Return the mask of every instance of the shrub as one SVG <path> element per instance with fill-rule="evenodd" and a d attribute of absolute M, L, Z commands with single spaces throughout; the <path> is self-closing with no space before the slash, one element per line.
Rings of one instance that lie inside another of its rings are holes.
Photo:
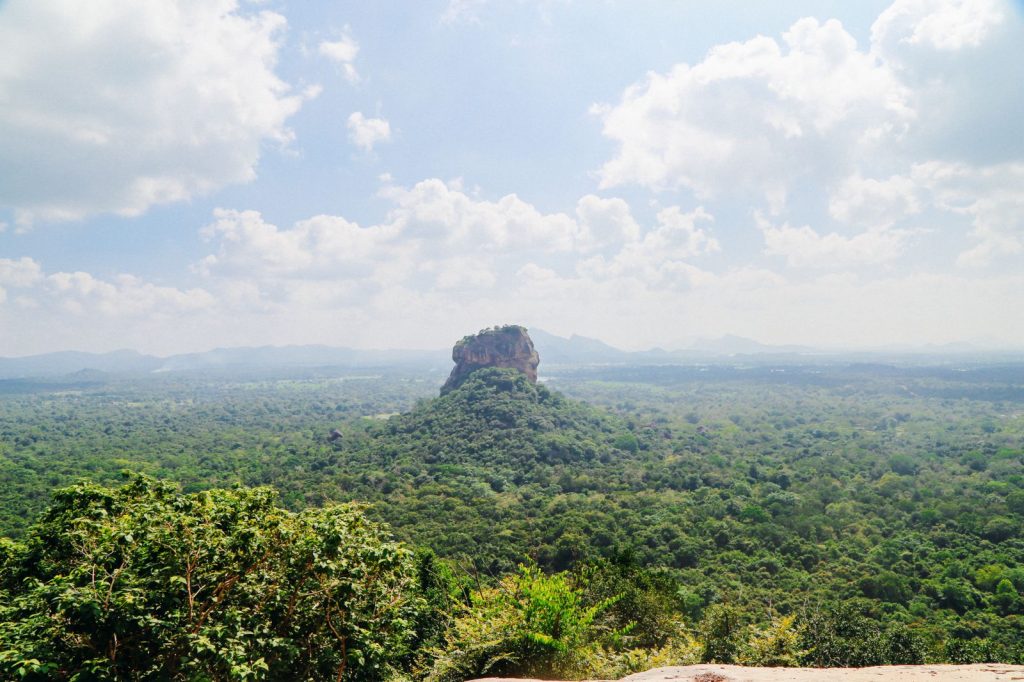
<path fill-rule="evenodd" d="M 802 652 L 799 647 L 799 633 L 794 624 L 795 617 L 791 615 L 773 619 L 766 627 L 750 627 L 750 636 L 740 652 L 739 661 L 746 665 L 776 667 L 794 667 L 799 665 L 799 658 Z"/>
<path fill-rule="evenodd" d="M 583 606 L 581 591 L 571 584 L 566 574 L 544 575 L 537 567 L 521 567 L 518 574 L 505 577 L 496 587 L 481 589 L 456 618 L 447 636 L 443 650 L 435 652 L 438 657 L 427 679 L 437 682 L 452 682 L 485 675 L 548 676 L 574 677 L 585 673 L 599 660 L 602 635 L 611 641 L 615 634 L 595 624 L 595 618 L 615 601 L 610 598 L 588 608 Z"/>
<path fill-rule="evenodd" d="M 739 617 L 735 609 L 721 604 L 714 604 L 705 610 L 704 616 L 699 627 L 699 637 L 702 643 L 701 661 L 707 663 L 731 663 L 735 661 L 738 653 L 740 640 L 740 624 Z"/>
<path fill-rule="evenodd" d="M 357 507 L 336 506 L 293 514 L 275 506 L 276 494 L 269 489 L 216 490 L 190 495 L 179 495 L 172 486 L 138 476 L 117 491 L 85 483 L 57 492 L 54 504 L 20 547 L 8 548 L 0 574 L 0 668 L 5 678 L 139 680 L 218 679 L 222 680 L 301 679 L 381 680 L 393 675 L 395 664 L 408 653 L 412 622 L 420 603 L 415 596 L 410 552 L 389 540 L 383 528 L 366 520 Z"/>

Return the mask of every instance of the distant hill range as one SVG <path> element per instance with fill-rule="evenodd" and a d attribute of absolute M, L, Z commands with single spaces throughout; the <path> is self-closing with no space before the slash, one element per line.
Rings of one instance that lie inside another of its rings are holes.
<path fill-rule="evenodd" d="M 701 339 L 688 348 L 679 350 L 666 350 L 658 348 L 642 351 L 623 351 L 598 340 L 576 335 L 566 338 L 556 336 L 538 329 L 531 329 L 530 334 L 541 356 L 542 363 L 555 364 L 592 364 L 649 363 L 697 362 L 709 359 L 746 355 L 807 355 L 821 353 L 809 347 L 799 346 L 772 346 L 738 336 L 729 335 L 714 339 Z"/>
<path fill-rule="evenodd" d="M 398 367 L 435 368 L 446 373 L 451 367 L 451 352 L 447 350 L 366 350 L 318 345 L 220 348 L 201 352 L 160 357 L 127 350 L 99 353 L 68 351 L 21 357 L 0 357 L 0 380 L 64 376 L 81 372 L 115 374 L 141 374 L 214 370 L 236 370 L 282 368 L 346 367 L 351 368 Z M 596 339 L 575 335 L 562 337 L 531 327 L 529 333 L 540 356 L 541 373 L 554 366 L 686 364 L 731 361 L 782 363 L 850 360 L 876 362 L 920 361 L 923 357 L 988 360 L 1024 360 L 1024 352 L 993 352 L 964 343 L 921 347 L 893 346 L 863 351 L 838 352 L 793 345 L 773 346 L 738 336 L 728 335 L 713 339 L 701 339 L 684 349 L 668 350 L 657 348 L 641 351 L 624 351 Z"/>
<path fill-rule="evenodd" d="M 121 350 L 107 353 L 61 352 L 14 358 L 0 358 L 0 379 L 59 376 L 91 371 L 115 374 L 144 374 L 187 371 L 249 369 L 263 368 L 364 367 L 435 366 L 446 371 L 450 363 L 449 351 L 385 350 L 364 350 L 312 345 L 304 346 L 218 348 L 204 352 L 159 357 L 128 350 Z"/>

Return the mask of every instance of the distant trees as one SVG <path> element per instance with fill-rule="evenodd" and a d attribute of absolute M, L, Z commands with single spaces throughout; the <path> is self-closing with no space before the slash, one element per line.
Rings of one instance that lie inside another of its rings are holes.
<path fill-rule="evenodd" d="M 445 650 L 454 621 L 527 563 L 549 578 L 567 569 L 583 610 L 615 598 L 594 620 L 582 646 L 589 669 L 616 677 L 648 665 L 695 660 L 703 652 L 748 663 L 841 665 L 843 661 L 1024 661 L 1024 432 L 1016 415 L 1023 393 L 1001 404 L 974 392 L 976 383 L 932 377 L 894 395 L 890 378 L 871 369 L 819 367 L 799 381 L 746 377 L 747 371 L 647 369 L 591 369 L 534 386 L 515 370 L 483 370 L 439 400 L 436 375 L 248 380 L 172 376 L 114 383 L 79 392 L 0 393 L 0 533 L 15 539 L 0 546 L 0 678 L 119 675 L 137 663 L 216 678 L 255 679 L 285 670 L 333 680 L 339 668 L 336 603 L 312 596 L 321 577 L 358 586 L 358 578 L 337 572 L 350 556 L 369 567 L 376 559 L 346 547 L 385 547 L 404 606 L 390 621 L 396 634 L 355 644 L 365 632 L 346 633 L 345 678 L 354 679 L 373 664 L 422 676 Z M 192 607 L 233 575 L 239 576 L 193 635 L 182 580 L 195 547 L 206 577 Z M 53 491 L 81 479 L 113 485 L 127 468 L 179 483 L 186 496 L 153 481 L 132 483 L 122 492 L 81 485 L 54 497 Z M 384 521 L 407 546 L 434 550 L 412 559 L 369 520 Z M 289 584 L 305 581 L 302 614 L 288 617 Z M 288 649 L 303 631 L 318 650 Z M 323 572 L 304 567 L 311 552 L 328 562 Z M 29 519 L 52 502 L 56 504 L 34 530 Z M 332 444 L 323 437 L 335 425 L 345 436 Z M 387 659 L 374 658 L 374 641 L 390 651 Z M 333 502 L 366 501 L 365 512 Z M 281 496 L 246 488 L 271 484 Z M 830 617 L 849 605 L 856 618 Z M 998 381 L 1020 383 L 1024 370 Z"/>

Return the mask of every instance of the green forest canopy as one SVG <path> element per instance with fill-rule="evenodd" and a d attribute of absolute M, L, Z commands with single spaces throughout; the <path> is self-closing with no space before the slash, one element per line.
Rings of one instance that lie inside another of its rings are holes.
<path fill-rule="evenodd" d="M 947 373 L 912 372 L 898 377 L 876 368 L 792 369 L 787 378 L 722 370 L 718 375 L 634 371 L 626 382 L 612 370 L 601 376 L 565 374 L 558 382 L 565 392 L 588 399 L 589 405 L 528 382 L 512 370 L 485 370 L 444 398 L 427 400 L 437 386 L 416 376 L 207 384 L 125 384 L 72 394 L 49 392 L 6 396 L 0 415 L 3 523 L 12 537 L 26 539 L 26 515 L 45 504 L 51 488 L 81 477 L 111 483 L 125 467 L 182 482 L 188 495 L 219 484 L 273 485 L 292 511 L 352 500 L 367 502 L 369 518 L 386 521 L 409 546 L 430 548 L 452 565 L 455 576 L 471 576 L 485 587 L 475 600 L 455 581 L 434 593 L 435 604 L 432 659 L 456 676 L 490 661 L 486 652 L 469 662 L 444 656 L 473 634 L 473 609 L 515 611 L 514 605 L 494 603 L 485 586 L 500 579 L 517 581 L 502 594 L 578 593 L 580 614 L 597 607 L 579 650 L 622 652 L 639 645 L 647 662 L 705 656 L 752 661 L 771 660 L 824 664 L 919 660 L 1021 660 L 1021 592 L 1024 588 L 1022 410 L 1014 384 L 988 372 L 950 380 Z M 516 566 L 524 560 L 566 580 L 566 586 L 529 587 L 544 575 L 524 574 Z M 409 647 L 407 659 L 388 664 L 407 671 L 431 669 Z M 534 650 L 530 657 L 567 670 L 568 664 Z M 344 436 L 331 442 L 325 436 L 336 426 Z M 366 418 L 406 410 L 390 419 Z"/>

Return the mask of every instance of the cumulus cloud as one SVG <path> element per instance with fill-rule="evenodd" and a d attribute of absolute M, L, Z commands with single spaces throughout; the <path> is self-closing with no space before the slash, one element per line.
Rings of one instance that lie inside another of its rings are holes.
<path fill-rule="evenodd" d="M 125 318 L 141 316 L 158 317 L 211 309 L 216 303 L 214 296 L 202 288 L 182 289 L 154 284 L 131 274 L 122 274 L 110 279 L 103 279 L 82 271 L 46 273 L 40 263 L 28 256 L 17 259 L 0 259 L 0 290 L 15 291 L 22 306 L 36 309 L 35 315 L 61 315 L 70 314 L 83 317 L 96 316 Z"/>
<path fill-rule="evenodd" d="M 897 0 L 883 11 L 871 27 L 872 42 L 877 48 L 891 53 L 903 46 L 926 46 L 937 50 L 954 51 L 969 47 L 978 47 L 1006 18 L 1007 5 L 1003 0 Z"/>
<path fill-rule="evenodd" d="M 505 195 L 496 201 L 478 200 L 438 179 L 420 181 L 411 188 L 388 186 L 380 193 L 394 203 L 385 224 L 401 232 L 405 239 L 418 241 L 423 249 L 467 249 L 486 254 L 506 253 L 527 250 L 542 252 L 572 251 L 583 238 L 582 228 L 577 221 L 562 213 L 544 214 L 514 194 Z"/>
<path fill-rule="evenodd" d="M 1024 90 L 1007 86 L 998 75 L 1024 58 L 1024 43 L 1019 39 L 1024 22 L 1005 0 L 897 0 L 873 22 L 871 44 L 861 48 L 837 20 L 800 19 L 778 40 L 764 36 L 716 46 L 697 64 L 677 64 L 665 73 L 652 73 L 626 90 L 617 104 L 595 105 L 606 137 L 616 142 L 617 152 L 597 172 L 603 187 L 637 183 L 657 190 L 687 188 L 704 198 L 745 192 L 759 197 L 778 212 L 795 186 L 823 182 L 837 186 L 846 178 L 878 176 L 878 168 L 897 168 L 932 159 L 956 160 L 975 164 L 1019 158 L 1024 151 L 1024 137 L 1009 135 L 1024 104 Z M 890 184 L 860 190 L 900 192 L 909 201 L 903 188 Z M 835 207 L 842 214 L 844 197 L 837 197 Z M 912 201 L 901 208 L 914 212 Z"/>
<path fill-rule="evenodd" d="M 910 94 L 892 72 L 869 52 L 859 49 L 854 38 L 835 19 L 821 23 L 811 18 L 798 20 L 783 36 L 783 44 L 763 35 L 744 42 L 718 45 L 697 65 L 678 64 L 665 74 L 650 73 L 645 80 L 628 88 L 617 105 L 594 108 L 603 120 L 603 134 L 618 144 L 617 154 L 599 170 L 602 187 L 634 183 L 657 189 L 687 187 L 703 198 L 743 189 L 766 196 L 777 206 L 782 204 L 792 182 L 800 176 L 825 177 L 841 175 L 854 158 L 882 139 L 900 134 L 914 117 Z"/>
<path fill-rule="evenodd" d="M 178 349 L 194 335 L 200 337 L 209 331 L 211 321 L 224 318 L 224 311 L 230 309 L 234 314 L 238 309 L 222 296 L 200 287 L 178 287 L 159 284 L 128 273 L 105 277 L 82 271 L 46 271 L 41 263 L 29 256 L 16 259 L 0 259 L 0 329 L 7 331 L 17 329 L 17 334 L 0 334 L 0 354 L 32 354 L 67 349 L 104 350 L 128 348 L 160 352 Z"/>
<path fill-rule="evenodd" d="M 457 184 L 429 178 L 410 187 L 386 185 L 380 193 L 393 204 L 381 223 L 362 227 L 339 216 L 316 216 L 284 229 L 266 222 L 258 212 L 217 210 L 214 221 L 201 232 L 217 249 L 197 264 L 197 272 L 216 280 L 249 279 L 248 293 L 282 303 L 320 286 L 324 291 L 321 302 L 368 300 L 375 296 L 393 296 L 396 289 L 438 293 L 473 290 L 475 297 L 490 289 L 514 284 L 517 272 L 527 265 L 566 275 L 579 272 L 591 280 L 636 278 L 653 285 L 685 287 L 701 272 L 687 261 L 720 248 L 706 227 L 713 219 L 702 207 L 688 213 L 673 205 L 658 212 L 656 223 L 646 231 L 638 224 L 625 200 L 587 195 L 578 200 L 575 217 L 561 213 L 545 213 L 513 194 L 494 201 L 472 197 Z"/>
<path fill-rule="evenodd" d="M 283 230 L 265 221 L 259 212 L 218 209 L 214 213 L 215 221 L 202 229 L 201 233 L 205 240 L 219 243 L 219 253 L 209 255 L 200 262 L 199 269 L 203 274 L 221 273 L 259 277 L 288 278 L 336 278 L 363 277 L 374 262 L 389 253 L 396 258 L 401 248 L 394 242 L 398 232 L 394 226 L 375 226 L 364 228 L 339 216 L 320 215 L 298 222 L 292 229 Z"/>
<path fill-rule="evenodd" d="M 608 279 L 633 278 L 656 287 L 688 288 L 705 275 L 704 271 L 689 262 L 694 256 L 719 250 L 719 243 L 697 223 L 712 222 L 714 218 L 701 207 L 686 214 L 677 206 L 662 209 L 657 216 L 657 225 L 640 239 L 625 243 L 619 252 L 612 257 L 597 256 L 581 262 L 577 270 L 586 277 L 604 280 Z"/>
<path fill-rule="evenodd" d="M 23 257 L 19 259 L 0 259 L 0 286 L 27 287 L 39 281 L 42 277 L 42 271 L 39 263 L 29 257 Z"/>
<path fill-rule="evenodd" d="M 852 236 L 844 236 L 837 233 L 820 234 L 809 226 L 793 227 L 787 224 L 773 226 L 762 219 L 760 226 L 765 241 L 765 254 L 773 256 L 783 256 L 789 266 L 804 268 L 841 269 L 853 266 L 875 265 L 895 260 L 904 252 L 909 239 L 914 233 L 908 230 L 871 229 Z"/>
<path fill-rule="evenodd" d="M 970 236 L 975 244 L 962 252 L 957 261 L 958 265 L 972 267 L 984 266 L 998 259 L 1024 253 L 1024 162 L 979 167 L 966 164 L 933 161 L 915 165 L 911 173 L 914 182 L 931 192 L 933 203 L 941 209 L 970 218 Z"/>
<path fill-rule="evenodd" d="M 861 236 L 865 249 L 872 240 L 878 240 L 879 260 L 887 260 L 895 256 L 913 230 L 885 230 L 895 222 L 920 213 L 926 207 L 940 214 L 962 217 L 969 247 L 963 248 L 957 260 L 958 266 L 981 267 L 1024 253 L 1024 163 L 1014 162 L 981 166 L 964 163 L 933 160 L 914 164 L 905 175 L 896 175 L 880 180 L 855 176 L 848 179 L 830 194 L 829 210 L 833 218 L 869 230 Z M 837 248 L 848 241 L 836 234 L 816 241 L 810 236 L 810 228 L 801 228 L 802 236 L 789 227 L 781 232 L 773 228 L 765 231 L 766 239 L 772 235 L 772 252 L 781 255 L 801 242 L 807 245 L 828 243 Z M 947 226 L 946 233 L 954 230 Z"/>
<path fill-rule="evenodd" d="M 57 301 L 63 310 L 77 314 L 99 314 L 109 316 L 162 315 L 206 309 L 214 305 L 214 297 L 203 289 L 182 290 L 174 287 L 159 286 L 132 275 L 120 275 L 110 281 L 99 279 L 86 272 L 57 272 L 46 277 L 44 281 L 43 294 Z"/>
<path fill-rule="evenodd" d="M 68 0 L 11 0 L 0 5 L 0 43 L 5 47 L 0 79 L 0 204 L 15 208 L 20 223 L 78 218 L 101 211 L 136 216 L 155 204 L 178 201 L 230 184 L 253 180 L 264 142 L 286 143 L 292 136 L 284 123 L 302 104 L 274 71 L 285 18 L 270 11 L 242 12 L 233 0 L 142 0 L 130 3 L 107 0 L 85 3 Z"/>
<path fill-rule="evenodd" d="M 1023 19 L 1006 0 L 895 0 L 873 23 L 870 43 L 862 48 L 837 20 L 798 19 L 779 40 L 764 36 L 714 47 L 696 64 L 677 64 L 665 73 L 652 73 L 626 90 L 617 104 L 595 106 L 606 136 L 617 144 L 616 152 L 597 172 L 603 187 L 637 184 L 656 190 L 688 189 L 708 204 L 720 199 L 749 201 L 754 208 L 775 215 L 782 226 L 760 225 L 767 254 L 782 256 L 791 267 L 842 268 L 896 262 L 923 224 L 945 244 L 955 243 L 965 232 L 973 243 L 956 259 L 960 266 L 982 267 L 1024 252 L 1019 186 L 1024 137 L 1007 133 L 1017 129 L 1024 104 L 1024 90 L 1006 86 L 1007 66 L 1024 62 Z M 794 192 L 803 193 L 801 209 L 806 213 L 808 196 L 826 194 L 828 215 L 816 218 L 823 227 L 792 226 L 782 219 L 794 206 Z"/>
<path fill-rule="evenodd" d="M 346 121 L 349 133 L 349 139 L 353 145 L 368 153 L 372 151 L 375 145 L 381 142 L 389 141 L 391 137 L 391 129 L 388 121 L 381 118 L 367 118 L 360 112 L 353 112 Z"/>
<path fill-rule="evenodd" d="M 919 213 L 922 209 L 918 195 L 919 189 L 916 183 L 909 177 L 895 175 L 882 180 L 861 177 L 858 173 L 843 180 L 829 195 L 829 212 L 832 217 L 842 222 L 863 227 L 887 227 L 900 220 Z"/>
<path fill-rule="evenodd" d="M 640 236 L 641 228 L 632 215 L 629 205 L 620 198 L 602 198 L 591 194 L 583 197 L 577 202 L 576 215 L 584 235 L 582 247 L 586 249 L 598 249 L 627 242 L 636 241 Z"/>
<path fill-rule="evenodd" d="M 360 79 L 355 63 L 359 50 L 359 45 L 351 36 L 346 33 L 339 40 L 319 42 L 318 49 L 319 54 L 339 65 L 346 79 L 350 82 L 355 83 Z"/>

